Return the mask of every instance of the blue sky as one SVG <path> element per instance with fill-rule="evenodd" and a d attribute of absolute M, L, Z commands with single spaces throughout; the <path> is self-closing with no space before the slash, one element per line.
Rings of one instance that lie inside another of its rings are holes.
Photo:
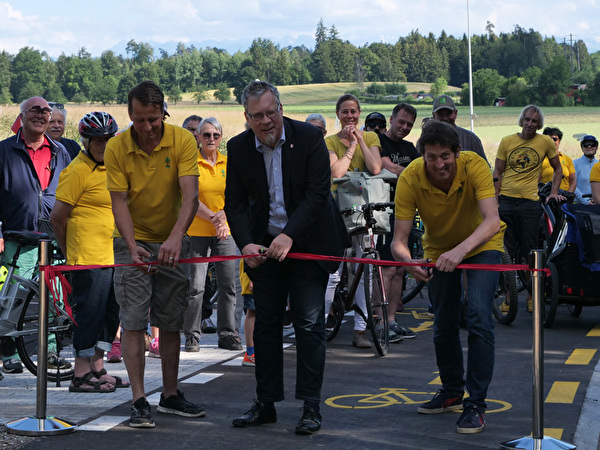
<path fill-rule="evenodd" d="M 29 0 L 0 1 L 0 49 L 15 55 L 21 47 L 28 46 L 46 52 L 52 57 L 75 54 L 83 46 L 94 56 L 99 56 L 102 51 L 113 48 L 124 48 L 123 43 L 131 39 L 153 43 L 157 55 L 161 42 L 200 42 L 226 49 L 231 53 L 246 49 L 255 37 L 267 38 L 282 45 L 302 44 L 314 48 L 314 35 L 318 21 L 322 18 L 326 27 L 335 25 L 341 38 L 358 46 L 374 42 L 394 43 L 414 29 L 425 35 L 432 31 L 438 37 L 442 29 L 457 37 L 467 32 L 467 0 L 369 0 L 340 1 L 336 0 L 236 0 L 214 1 L 168 0 L 133 0 L 85 2 L 70 0 L 45 1 Z M 532 28 L 545 36 L 553 36 L 559 41 L 572 37 L 584 40 L 590 53 L 600 50 L 600 0 L 561 1 L 553 0 L 470 0 L 470 21 L 472 34 L 483 34 L 488 20 L 494 24 L 496 33 L 512 31 L 516 24 L 526 29 Z"/>

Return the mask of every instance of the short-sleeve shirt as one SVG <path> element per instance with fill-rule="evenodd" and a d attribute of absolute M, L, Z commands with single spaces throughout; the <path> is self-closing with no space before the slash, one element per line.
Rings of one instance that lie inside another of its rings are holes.
<path fill-rule="evenodd" d="M 508 197 L 521 198 L 537 201 L 539 199 L 537 186 L 544 158 L 551 159 L 557 155 L 554 143 L 550 137 L 546 135 L 536 134 L 532 139 L 524 140 L 517 133 L 504 137 L 501 141 L 497 153 L 496 158 L 506 162 L 506 167 L 502 177 L 500 194 Z"/>
<path fill-rule="evenodd" d="M 105 153 L 105 163 L 107 171 L 108 191 L 127 192 L 128 207 L 133 223 L 135 239 L 155 243 L 160 243 L 166 240 L 177 220 L 182 203 L 182 196 L 179 184 L 179 178 L 185 176 L 198 176 L 197 143 L 194 137 L 188 130 L 164 123 L 164 131 L 160 142 L 150 155 L 141 150 L 133 138 L 132 127 L 108 141 Z M 118 230 L 115 226 L 115 236 L 120 236 Z"/>
<path fill-rule="evenodd" d="M 592 167 L 590 174 L 590 182 L 600 182 L 600 164 L 596 163 Z"/>
<path fill-rule="evenodd" d="M 208 207 L 211 211 L 216 212 L 223 210 L 225 201 L 224 193 L 225 189 L 227 157 L 219 152 L 217 158 L 215 165 L 211 166 L 200 154 L 198 158 L 199 178 L 198 177 L 199 195 L 199 201 Z M 189 236 L 216 236 L 216 230 L 213 224 L 208 220 L 199 217 L 195 215 L 193 221 L 188 230 Z"/>
<path fill-rule="evenodd" d="M 67 221 L 66 235 L 67 253 L 67 265 L 103 265 L 114 264 L 112 233 L 114 228 L 114 220 L 111 207 L 111 198 L 107 188 L 105 167 L 96 163 L 81 151 L 75 158 L 60 174 L 58 186 L 56 192 L 56 199 L 74 207 Z"/>
<path fill-rule="evenodd" d="M 394 141 L 384 134 L 379 136 L 381 147 L 381 157 L 389 157 L 392 163 L 404 167 L 408 166 L 411 161 L 420 157 L 419 153 L 412 142 L 404 140 Z"/>
<path fill-rule="evenodd" d="M 395 219 L 412 221 L 417 209 L 425 227 L 425 232 L 422 239 L 425 256 L 435 261 L 442 254 L 452 249 L 469 237 L 483 221 L 478 205 L 479 200 L 495 197 L 495 193 L 490 170 L 485 160 L 472 152 L 461 152 L 456 161 L 457 169 L 451 188 L 447 193 L 433 186 L 427 177 L 424 158 L 416 159 L 400 174 L 396 188 L 395 201 Z M 465 258 L 471 257 L 483 251 L 492 250 L 502 251 L 504 234 L 506 226 L 502 221 L 501 230 L 487 242 L 472 250 Z"/>
<path fill-rule="evenodd" d="M 327 148 L 338 156 L 338 158 L 342 158 L 347 151 L 347 147 L 343 144 L 337 135 L 327 136 L 325 140 Z M 363 172 L 367 171 L 362 150 L 359 145 L 357 145 L 348 170 L 351 171 L 358 171 Z M 363 138 L 367 147 L 377 146 L 381 153 L 381 146 L 379 138 L 376 132 L 363 131 Z"/>
<path fill-rule="evenodd" d="M 570 186 L 569 177 L 570 174 L 575 174 L 576 172 L 573 161 L 569 156 L 564 154 L 559 151 L 558 154 L 562 169 L 563 175 L 559 189 L 568 190 Z M 552 181 L 554 173 L 554 169 L 550 165 L 548 158 L 545 158 L 543 161 L 542 173 L 541 174 L 541 183 L 547 183 Z"/>

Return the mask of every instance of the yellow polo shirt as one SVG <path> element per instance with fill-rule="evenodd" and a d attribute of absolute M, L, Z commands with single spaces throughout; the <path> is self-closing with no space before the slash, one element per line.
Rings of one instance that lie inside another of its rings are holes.
<path fill-rule="evenodd" d="M 568 190 L 570 186 L 569 179 L 569 175 L 576 172 L 572 159 L 568 156 L 559 151 L 558 154 L 560 162 L 562 167 L 563 175 L 559 189 Z M 546 183 L 552 181 L 554 173 L 554 169 L 550 165 L 548 158 L 544 158 L 543 163 L 541 177 L 541 182 Z"/>
<path fill-rule="evenodd" d="M 346 146 L 342 143 L 337 134 L 325 137 L 326 145 L 328 149 L 336 154 L 339 159 L 343 157 L 347 150 Z M 362 150 L 359 145 L 357 145 L 348 170 L 353 171 L 357 170 L 363 172 L 367 171 Z M 368 147 L 378 146 L 380 153 L 381 151 L 381 144 L 378 136 L 376 132 L 363 131 L 363 138 Z"/>
<path fill-rule="evenodd" d="M 225 201 L 224 191 L 225 193 L 226 171 L 227 157 L 219 152 L 217 156 L 217 160 L 214 166 L 211 166 L 199 152 L 198 162 L 199 176 L 198 180 L 199 192 L 199 201 L 205 204 L 211 211 L 216 212 L 223 210 Z M 212 237 L 216 236 L 216 230 L 212 223 L 208 220 L 201 218 L 196 215 L 188 230 L 189 236 L 199 236 Z"/>
<path fill-rule="evenodd" d="M 506 167 L 502 177 L 500 195 L 517 198 L 523 198 L 536 201 L 539 199 L 537 186 L 544 158 L 551 159 L 557 155 L 554 143 L 550 137 L 546 135 L 536 134 L 532 139 L 524 140 L 516 133 L 503 138 L 499 145 L 496 157 L 506 162 Z"/>
<path fill-rule="evenodd" d="M 80 152 L 66 168 L 60 173 L 59 182 L 56 192 L 56 199 L 68 204 L 74 207 L 67 221 L 66 235 L 67 253 L 67 265 L 93 265 L 100 264 L 105 265 L 114 264 L 112 233 L 114 228 L 114 220 L 111 207 L 111 199 L 106 183 L 106 171 L 104 166 L 99 166 L 84 153 Z"/>
<path fill-rule="evenodd" d="M 113 138 L 107 144 L 105 155 L 105 163 L 107 171 L 108 191 L 128 192 L 128 205 L 133 223 L 136 240 L 158 243 L 165 242 L 178 218 L 182 202 L 182 196 L 179 184 L 179 177 L 188 176 L 198 176 L 197 143 L 194 136 L 187 130 L 163 122 L 164 130 L 160 143 L 149 155 L 141 150 L 134 140 L 131 132 L 133 127 Z M 115 226 L 115 236 L 120 236 Z"/>
<path fill-rule="evenodd" d="M 592 166 L 592 168 L 590 172 L 590 182 L 600 182 L 600 164 L 597 163 Z"/>
<path fill-rule="evenodd" d="M 422 239 L 426 259 L 438 260 L 439 256 L 455 247 L 471 235 L 483 220 L 478 207 L 478 201 L 496 196 L 489 167 L 483 158 L 470 151 L 462 151 L 457 160 L 457 171 L 451 188 L 447 194 L 432 185 L 426 175 L 424 158 L 419 158 L 411 162 L 401 174 L 398 180 L 395 197 L 395 217 L 399 220 L 413 220 L 417 208 L 426 229 Z M 487 250 L 503 251 L 503 241 L 506 225 L 502 222 L 501 230 L 489 241 L 478 247 L 465 256 L 467 258 Z"/>

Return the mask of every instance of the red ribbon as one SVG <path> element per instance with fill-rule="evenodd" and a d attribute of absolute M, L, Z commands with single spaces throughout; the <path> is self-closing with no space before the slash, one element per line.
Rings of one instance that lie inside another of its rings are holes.
<path fill-rule="evenodd" d="M 40 267 L 53 298 L 55 308 L 58 314 L 57 303 L 60 297 L 59 281 L 62 291 L 68 294 L 72 292 L 72 288 L 62 273 L 64 271 L 88 270 L 101 268 L 147 266 L 159 265 L 157 261 L 129 264 L 73 266 L 67 265 L 45 266 Z M 377 265 L 382 266 L 411 266 L 435 268 L 435 263 L 431 262 L 427 263 L 404 262 L 383 260 L 369 258 L 341 257 L 292 252 L 287 254 L 288 258 L 303 260 L 346 262 Z M 523 271 L 544 272 L 546 276 L 550 276 L 549 268 L 534 269 L 524 264 L 459 264 L 456 269 L 463 269 L 506 272 L 507 271 Z M 179 264 L 218 262 L 263 256 L 255 253 L 254 255 L 224 255 L 205 257 L 197 257 L 180 259 Z M 71 308 L 64 295 L 65 310 L 76 325 Z"/>

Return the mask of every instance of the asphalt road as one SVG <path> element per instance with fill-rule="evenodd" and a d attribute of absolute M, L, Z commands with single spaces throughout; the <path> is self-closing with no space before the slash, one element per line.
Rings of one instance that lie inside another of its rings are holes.
<path fill-rule="evenodd" d="M 532 434 L 532 315 L 525 312 L 523 297 L 516 321 L 510 326 L 496 324 L 497 343 L 495 373 L 489 391 L 485 431 L 476 435 L 458 435 L 454 429 L 458 414 L 454 412 L 430 416 L 417 414 L 418 403 L 428 400 L 440 387 L 433 350 L 431 320 L 426 314 L 426 298 L 417 298 L 408 304 L 404 312 L 398 314 L 398 321 L 418 332 L 417 338 L 392 345 L 388 356 L 378 358 L 373 351 L 356 349 L 351 346 L 352 318 L 343 325 L 340 334 L 328 346 L 322 405 L 323 426 L 320 432 L 312 436 L 296 436 L 293 429 L 300 415 L 301 402 L 294 400 L 295 352 L 293 333 L 286 337 L 287 346 L 285 350 L 286 400 L 277 404 L 278 423 L 247 429 L 232 428 L 231 421 L 249 408 L 255 395 L 253 369 L 240 366 L 243 353 L 227 352 L 216 353 L 210 337 L 203 338 L 201 352 L 190 359 L 184 354 L 186 369 L 182 372 L 181 389 L 189 400 L 203 404 L 207 412 L 206 418 L 191 419 L 159 414 L 152 408 L 157 426 L 153 429 L 133 429 L 128 427 L 129 403 L 123 396 L 111 406 L 91 407 L 97 402 L 93 394 L 68 394 L 65 387 L 57 388 L 60 395 L 78 399 L 70 409 L 59 409 L 64 418 L 76 417 L 81 429 L 69 435 L 38 437 L 29 440 L 22 448 L 41 449 L 51 445 L 62 450 L 89 447 L 141 449 L 156 448 L 305 448 L 309 446 L 351 449 L 389 448 L 406 449 L 484 449 L 499 448 L 499 443 Z M 553 328 L 545 331 L 544 399 L 543 420 L 546 435 L 577 445 L 579 449 L 594 450 L 598 448 L 600 384 L 600 368 L 598 350 L 600 343 L 600 307 L 584 308 L 580 318 L 572 318 L 565 307 L 560 307 Z M 160 391 L 159 370 L 155 361 L 149 361 L 148 377 L 155 377 L 149 397 L 151 404 L 157 404 Z M 463 346 L 466 346 L 466 332 L 462 331 Z M 108 367 L 118 373 L 118 364 Z M 11 382 L 7 375 L 1 386 Z M 49 412 L 59 407 L 50 403 Z M 11 406 L 2 401 L 3 409 Z"/>

